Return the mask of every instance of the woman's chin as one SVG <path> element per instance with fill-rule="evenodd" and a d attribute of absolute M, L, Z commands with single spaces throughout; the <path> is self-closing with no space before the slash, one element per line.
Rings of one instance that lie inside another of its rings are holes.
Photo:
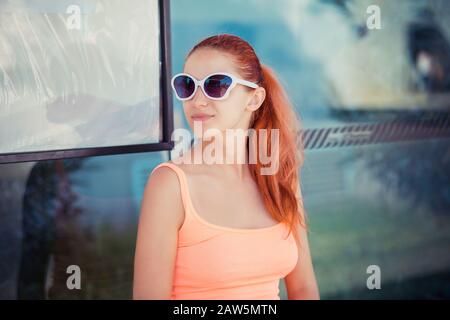
<path fill-rule="evenodd" d="M 215 137 L 216 137 L 221 134 L 220 130 L 219 130 L 215 128 L 211 128 L 204 130 L 198 134 L 195 135 L 200 139 L 205 140 L 210 140 Z"/>
<path fill-rule="evenodd" d="M 204 139 L 209 139 L 218 135 L 222 134 L 222 131 L 211 124 L 207 124 L 203 123 L 200 128 L 195 126 L 193 127 L 193 131 L 196 137 Z"/>

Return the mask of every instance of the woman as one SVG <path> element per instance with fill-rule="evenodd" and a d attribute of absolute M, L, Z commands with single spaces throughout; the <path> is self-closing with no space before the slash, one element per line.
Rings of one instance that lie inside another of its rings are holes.
<path fill-rule="evenodd" d="M 261 64 L 252 47 L 238 36 L 223 34 L 204 39 L 191 50 L 186 59 L 183 72 L 173 77 L 172 84 L 176 97 L 183 101 L 184 112 L 189 124 L 200 138 L 199 142 L 175 160 L 162 163 L 153 170 L 146 185 L 142 202 L 135 257 L 133 299 L 279 299 L 279 280 L 284 278 L 289 299 L 319 299 L 319 294 L 310 255 L 297 171 L 303 161 L 303 153 L 298 142 L 299 122 L 283 89 L 270 69 Z M 272 139 L 240 137 L 240 149 L 230 147 L 230 139 L 224 131 L 251 130 L 258 132 L 266 128 L 271 136 L 278 136 L 278 146 L 271 145 Z M 277 152 L 279 168 L 263 175 L 261 170 L 266 167 L 259 158 L 251 163 L 246 151 L 253 150 Z M 203 161 L 191 161 L 199 150 L 205 150 L 213 145 L 215 156 L 222 154 L 224 161 L 216 163 L 205 161 L 205 152 L 200 152 Z"/>

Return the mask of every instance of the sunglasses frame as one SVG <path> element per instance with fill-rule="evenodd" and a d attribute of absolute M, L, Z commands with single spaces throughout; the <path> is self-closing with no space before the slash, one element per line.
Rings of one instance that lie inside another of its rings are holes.
<path fill-rule="evenodd" d="M 200 87 L 206 97 L 212 100 L 222 100 L 227 99 L 231 91 L 237 84 L 241 84 L 255 89 L 259 87 L 257 84 L 243 79 L 239 78 L 232 74 L 225 72 L 215 72 L 205 76 L 202 80 L 198 80 L 190 74 L 184 73 L 179 73 L 173 76 L 171 80 L 171 85 L 174 92 L 178 100 L 183 101 L 189 100 L 194 96 L 196 92 L 198 87 Z M 210 96 L 205 92 L 204 84 L 207 79 L 214 75 L 224 75 L 230 77 L 232 80 L 232 82 L 225 93 L 222 97 L 216 98 Z M 189 97 L 183 98 L 179 97 L 174 84 L 176 78 L 182 75 L 187 76 L 194 80 L 195 87 L 193 93 Z"/>

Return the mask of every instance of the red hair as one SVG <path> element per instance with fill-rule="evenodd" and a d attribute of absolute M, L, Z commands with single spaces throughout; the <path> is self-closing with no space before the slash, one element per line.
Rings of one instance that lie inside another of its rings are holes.
<path fill-rule="evenodd" d="M 300 122 L 288 97 L 273 70 L 260 62 L 252 46 L 240 37 L 229 34 L 221 34 L 208 37 L 194 46 L 188 54 L 186 59 L 195 51 L 199 49 L 213 49 L 229 55 L 232 59 L 242 78 L 256 83 L 266 89 L 266 96 L 264 102 L 257 110 L 253 112 L 249 127 L 255 130 L 254 138 L 258 139 L 260 129 L 266 129 L 267 135 L 263 147 L 266 155 L 271 153 L 271 129 L 278 129 L 279 137 L 279 162 L 278 170 L 275 174 L 265 175 L 258 174 L 264 166 L 257 157 L 256 164 L 249 163 L 249 168 L 253 178 L 257 184 L 264 201 L 265 206 L 273 218 L 280 222 L 286 223 L 290 228 L 290 232 L 294 231 L 294 237 L 299 240 L 297 232 L 300 225 L 306 229 L 306 219 L 299 181 L 299 170 L 304 160 L 304 150 Z M 254 139 L 257 149 L 261 143 Z"/>

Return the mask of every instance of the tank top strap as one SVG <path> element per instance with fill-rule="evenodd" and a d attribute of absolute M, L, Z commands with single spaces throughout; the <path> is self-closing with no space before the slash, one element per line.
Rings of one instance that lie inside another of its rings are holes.
<path fill-rule="evenodd" d="M 163 162 L 155 167 L 152 171 L 152 173 L 158 168 L 165 165 L 175 171 L 179 181 L 181 192 L 182 201 L 185 214 L 183 224 L 179 230 L 178 243 L 178 247 L 185 247 L 194 245 L 198 243 L 206 241 L 221 234 L 225 233 L 225 231 L 220 229 L 210 227 L 200 222 L 198 216 L 195 212 L 190 196 L 186 174 L 182 169 L 175 164 L 168 162 Z"/>
<path fill-rule="evenodd" d="M 158 165 L 152 170 L 151 174 L 158 168 L 164 166 L 171 168 L 176 174 L 178 178 L 179 182 L 182 201 L 185 212 L 189 212 L 189 200 L 188 185 L 186 176 L 183 170 L 176 165 L 172 163 L 168 162 L 165 162 Z"/>

